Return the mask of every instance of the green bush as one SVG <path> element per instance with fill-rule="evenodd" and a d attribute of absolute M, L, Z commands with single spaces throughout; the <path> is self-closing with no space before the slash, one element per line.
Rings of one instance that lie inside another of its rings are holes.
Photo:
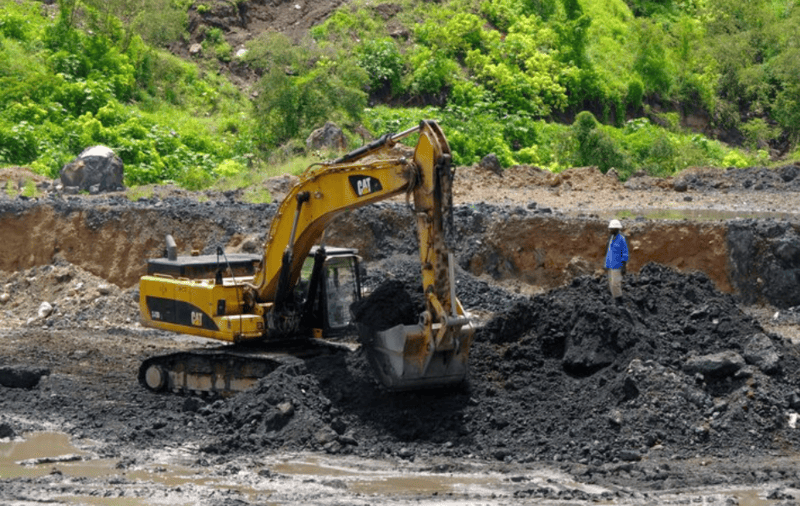
<path fill-rule="evenodd" d="M 373 34 L 378 33 L 380 38 L 386 35 L 383 22 L 379 21 L 366 9 L 358 9 L 354 11 L 347 9 L 338 9 L 322 23 L 311 28 L 310 33 L 313 39 L 319 42 L 323 45 L 327 42 L 338 45 L 347 51 L 354 40 L 368 40 Z"/>
<path fill-rule="evenodd" d="M 280 47 L 257 46 L 258 51 L 251 57 L 255 64 L 267 71 L 259 83 L 260 93 L 254 103 L 256 118 L 263 133 L 262 141 L 266 147 L 273 148 L 293 138 L 305 137 L 314 129 L 324 125 L 326 121 L 358 122 L 366 103 L 367 96 L 361 84 L 368 80 L 366 73 L 354 59 L 344 58 L 332 59 L 321 49 L 296 46 L 287 43 Z M 272 40 L 285 41 L 285 37 L 273 37 Z M 296 70 L 290 73 L 286 71 L 287 66 Z"/>
<path fill-rule="evenodd" d="M 356 50 L 359 66 L 364 69 L 369 77 L 371 91 L 378 92 L 385 90 L 392 94 L 399 93 L 404 67 L 404 61 L 397 46 L 392 39 L 367 40 L 361 43 Z"/>
<path fill-rule="evenodd" d="M 634 67 L 639 74 L 646 90 L 650 93 L 655 93 L 665 97 L 669 95 L 673 82 L 674 71 L 671 67 L 671 61 L 668 57 L 667 49 L 665 45 L 666 35 L 659 24 L 642 19 L 637 25 L 639 44 Z"/>
<path fill-rule="evenodd" d="M 464 58 L 470 51 L 484 49 L 494 36 L 483 29 L 484 20 L 475 14 L 464 12 L 449 11 L 449 9 L 442 9 L 438 16 L 433 17 L 415 27 L 415 36 L 418 42 L 436 52 L 444 52 L 447 56 L 455 58 Z"/>
<path fill-rule="evenodd" d="M 38 154 L 38 144 L 35 133 L 35 127 L 26 121 L 21 121 L 14 124 L 4 122 L 0 122 L 0 163 L 19 165 L 23 165 L 28 163 L 36 158 Z"/>
<path fill-rule="evenodd" d="M 29 30 L 26 24 L 25 17 L 16 14 L 12 12 L 2 12 L 0 15 L 0 34 L 7 38 L 24 42 L 29 39 Z"/>
<path fill-rule="evenodd" d="M 460 74 L 460 68 L 457 62 L 442 53 L 437 53 L 425 47 L 420 46 L 409 58 L 412 71 L 407 75 L 403 87 L 412 94 L 418 96 L 447 94 L 454 81 Z"/>
<path fill-rule="evenodd" d="M 585 111 L 578 114 L 572 127 L 572 134 L 575 140 L 576 147 L 573 160 L 573 166 L 596 166 L 604 173 L 613 167 L 624 176 L 629 175 L 634 168 L 629 154 L 622 149 L 617 141 L 602 128 L 591 113 Z"/>

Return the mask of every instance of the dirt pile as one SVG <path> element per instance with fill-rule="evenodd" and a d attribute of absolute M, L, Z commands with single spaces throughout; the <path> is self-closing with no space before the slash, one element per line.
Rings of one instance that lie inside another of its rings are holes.
<path fill-rule="evenodd" d="M 322 357 L 282 369 L 261 381 L 257 388 L 229 400 L 197 408 L 213 436 L 204 448 L 214 454 L 233 454 L 267 448 L 290 450 L 307 449 L 372 457 L 390 455 L 402 458 L 436 455 L 458 457 L 469 455 L 508 461 L 569 461 L 582 474 L 627 475 L 632 469 L 624 464 L 652 455 L 690 458 L 698 454 L 732 457 L 747 454 L 761 454 L 800 443 L 795 411 L 800 409 L 800 390 L 794 374 L 800 364 L 796 349 L 777 336 L 766 334 L 757 322 L 740 311 L 733 297 L 717 291 L 703 274 L 684 275 L 652 263 L 626 280 L 623 302 L 612 302 L 603 278 L 580 277 L 569 286 L 519 302 L 478 330 L 471 358 L 471 376 L 467 385 L 457 390 L 389 394 L 376 384 L 361 352 Z"/>
<path fill-rule="evenodd" d="M 683 191 L 689 189 L 698 191 L 719 190 L 735 190 L 796 192 L 800 190 L 800 166 L 793 164 L 773 169 L 768 169 L 763 167 L 731 168 L 723 171 L 717 168 L 694 168 L 681 172 L 675 179 L 673 185 L 676 190 Z"/>
<path fill-rule="evenodd" d="M 52 329 L 122 326 L 133 324 L 139 320 L 137 292 L 135 288 L 123 290 L 111 283 L 84 270 L 78 266 L 57 258 L 54 263 L 11 273 L 0 271 L 0 314 L 7 325 L 41 326 Z"/>
<path fill-rule="evenodd" d="M 399 290 L 395 286 L 400 285 L 402 292 L 412 300 L 413 306 L 412 311 L 419 312 L 424 305 L 419 257 L 415 255 L 393 255 L 370 264 L 363 282 L 367 291 L 373 291 L 389 282 L 390 286 L 383 288 L 390 293 L 394 293 Z M 506 310 L 516 302 L 526 300 L 523 296 L 509 291 L 498 285 L 476 277 L 460 267 L 456 266 L 455 275 L 457 296 L 466 310 L 477 310 L 492 313 Z"/>
<path fill-rule="evenodd" d="M 493 343 L 485 360 L 473 360 L 478 368 L 486 364 L 487 374 L 496 369 L 498 385 L 526 399 L 533 415 L 526 423 L 539 427 L 529 438 L 540 447 L 550 448 L 546 455 L 558 454 L 592 465 L 608 459 L 635 460 L 652 451 L 688 458 L 696 453 L 732 456 L 753 451 L 766 451 L 799 441 L 791 413 L 798 409 L 797 350 L 789 343 L 765 333 L 758 323 L 739 310 L 733 297 L 717 292 L 703 274 L 683 275 L 652 263 L 627 280 L 622 304 L 613 303 L 602 280 L 585 277 L 576 279 L 570 286 L 539 296 L 490 322 L 477 336 Z M 511 408 L 511 419 L 524 413 Z"/>

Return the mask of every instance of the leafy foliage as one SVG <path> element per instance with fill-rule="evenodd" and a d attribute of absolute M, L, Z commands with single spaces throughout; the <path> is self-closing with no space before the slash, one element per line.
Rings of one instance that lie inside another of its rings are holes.
<path fill-rule="evenodd" d="M 364 41 L 357 49 L 358 57 L 358 64 L 369 76 L 370 86 L 372 93 L 378 93 L 382 91 L 390 95 L 399 91 L 404 67 L 404 60 L 397 46 L 391 38 Z"/>
<path fill-rule="evenodd" d="M 329 121 L 357 122 L 366 103 L 366 94 L 360 85 L 367 80 L 366 72 L 351 59 L 331 58 L 325 51 L 315 47 L 294 47 L 285 36 L 278 34 L 269 34 L 251 44 L 252 52 L 249 60 L 265 70 L 265 75 L 260 84 L 261 91 L 254 104 L 257 120 L 263 132 L 262 142 L 268 147 L 274 147 L 293 138 L 306 136 L 314 129 Z"/>
<path fill-rule="evenodd" d="M 129 186 L 171 180 L 189 188 L 204 188 L 218 180 L 245 181 L 244 173 L 263 170 L 267 161 L 304 153 L 304 137 L 327 121 L 336 121 L 354 139 L 353 129 L 362 124 L 375 135 L 403 129 L 425 117 L 441 121 L 458 164 L 472 164 L 494 152 L 504 166 L 525 162 L 557 171 L 573 165 L 595 165 L 606 171 L 613 168 L 625 177 L 640 169 L 654 175 L 670 175 L 691 165 L 741 165 L 769 162 L 770 147 L 789 145 L 787 156 L 796 156 L 800 132 L 800 55 L 794 35 L 800 25 L 800 8 L 785 0 L 491 0 L 349 2 L 311 30 L 310 38 L 299 43 L 272 32 L 249 42 L 245 56 L 236 56 L 222 29 L 205 27 L 203 57 L 189 63 L 159 49 L 184 36 L 190 2 L 179 0 L 59 0 L 57 17 L 45 17 L 38 1 L 5 2 L 0 15 L 0 165 L 28 165 L 41 174 L 55 176 L 61 166 L 91 144 L 107 144 L 123 158 Z M 261 78 L 250 100 L 217 72 L 221 64 L 249 65 Z M 706 130 L 742 144 L 738 151 L 680 126 L 689 115 L 707 121 Z M 215 0 L 194 5 L 199 13 L 209 12 Z"/>
<path fill-rule="evenodd" d="M 197 118 L 215 110 L 231 115 L 246 109 L 246 103 L 231 86 L 200 78 L 197 69 L 173 57 L 148 48 L 130 26 L 124 26 L 114 14 L 125 2 L 98 2 L 82 3 L 61 0 L 59 16 L 53 21 L 44 18 L 32 3 L 11 3 L 2 15 L 0 42 L 0 164 L 30 165 L 38 173 L 55 177 L 62 166 L 90 145 L 103 144 L 115 149 L 125 164 L 127 185 L 174 180 L 188 187 L 203 187 L 213 182 L 213 170 L 221 161 L 242 159 L 252 149 L 252 142 L 239 142 L 231 132 L 217 132 L 214 127 L 220 114 Z M 78 29 L 76 21 L 80 11 L 94 32 Z M 239 118 L 240 131 L 248 128 L 249 120 Z M 127 14 L 135 16 L 138 7 Z M 149 2 L 153 8 L 161 4 Z"/>

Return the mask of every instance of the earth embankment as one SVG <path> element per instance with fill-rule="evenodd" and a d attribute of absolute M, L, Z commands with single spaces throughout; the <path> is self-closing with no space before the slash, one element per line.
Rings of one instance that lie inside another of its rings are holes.
<path fill-rule="evenodd" d="M 175 237 L 180 254 L 213 253 L 219 245 L 229 252 L 260 252 L 276 206 L 272 204 L 246 204 L 225 198 L 200 202 L 194 199 L 142 199 L 134 203 L 121 196 L 96 198 L 67 198 L 51 197 L 35 200 L 0 200 L 0 227 L 4 235 L 0 245 L 0 271 L 20 271 L 62 259 L 125 289 L 134 286 L 145 272 L 147 259 L 162 256 L 167 233 Z M 651 261 L 685 272 L 703 271 L 721 291 L 738 294 L 747 303 L 767 303 L 784 308 L 800 305 L 800 296 L 795 288 L 800 280 L 800 221 L 763 219 L 706 221 L 623 219 L 631 256 L 629 270 L 634 273 Z M 595 216 L 571 216 L 544 209 L 474 204 L 455 207 L 457 242 L 454 246 L 460 266 L 475 275 L 486 275 L 497 281 L 512 281 L 545 290 L 568 283 L 575 276 L 601 273 L 607 238 L 606 221 Z M 413 214 L 404 203 L 383 203 L 343 215 L 334 222 L 326 236 L 329 245 L 357 247 L 366 260 L 374 260 L 394 254 L 414 254 L 418 249 Z"/>

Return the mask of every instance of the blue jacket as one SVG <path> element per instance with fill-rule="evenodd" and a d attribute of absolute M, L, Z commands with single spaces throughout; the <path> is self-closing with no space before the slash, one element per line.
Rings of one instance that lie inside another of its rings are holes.
<path fill-rule="evenodd" d="M 614 269 L 618 269 L 622 268 L 622 263 L 627 262 L 629 257 L 627 243 L 621 232 L 610 238 L 605 263 L 605 268 Z"/>

